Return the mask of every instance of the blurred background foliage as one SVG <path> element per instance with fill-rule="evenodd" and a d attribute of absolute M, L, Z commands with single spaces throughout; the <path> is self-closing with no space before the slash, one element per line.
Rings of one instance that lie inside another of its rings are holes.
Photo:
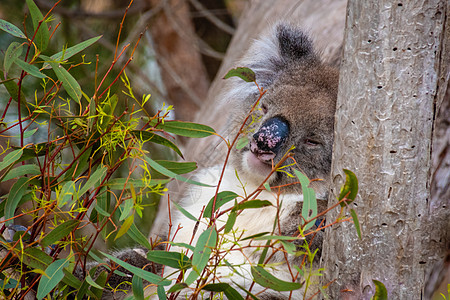
<path fill-rule="evenodd" d="M 116 43 L 120 52 L 126 45 L 130 44 L 123 55 L 115 65 L 103 86 L 108 86 L 119 72 L 130 55 L 137 41 L 141 39 L 132 61 L 127 67 L 126 72 L 133 87 L 133 91 L 138 99 L 144 94 L 153 95 L 145 108 L 150 115 L 164 106 L 173 105 L 174 109 L 171 118 L 189 121 L 193 119 L 206 97 L 210 83 L 215 77 L 235 29 L 238 18 L 246 3 L 246 0 L 133 0 L 130 6 L 129 0 L 62 0 L 58 2 L 54 0 L 34 0 L 44 15 L 57 3 L 52 13 L 52 27 L 49 32 L 54 32 L 46 52 L 55 53 L 88 39 L 101 35 L 101 39 L 86 50 L 70 59 L 72 64 L 84 63 L 70 72 L 80 84 L 84 93 L 93 96 L 96 77 L 101 78 L 107 71 L 116 54 Z M 0 18 L 12 23 L 31 35 L 33 26 L 24 1 L 2 0 L 0 4 Z M 155 216 L 159 197 L 155 195 L 144 201 L 146 206 L 143 219 L 134 221 L 143 232 L 148 232 Z M 28 75 L 27 80 L 32 81 L 24 85 L 24 93 L 32 99 L 34 91 L 41 82 Z M 8 46 L 15 38 L 0 30 L 0 51 L 3 57 Z M 173 159 L 165 148 L 151 149 L 153 159 Z M 117 111 L 124 111 L 126 98 L 120 91 L 126 89 L 120 84 L 115 83 L 119 99 Z M 0 113 L 10 98 L 3 85 L 0 85 Z M 0 195 L 8 193 L 12 182 L 0 183 Z M 122 247 L 132 242 L 123 236 L 112 247 Z M 17 111 L 17 107 L 11 107 L 5 120 L 12 121 Z M 119 41 L 117 38 L 126 9 L 127 13 Z M 185 141 L 181 139 L 176 142 L 181 148 Z M 0 137 L 0 144 L 6 141 Z M 38 134 L 33 137 L 39 139 Z"/>

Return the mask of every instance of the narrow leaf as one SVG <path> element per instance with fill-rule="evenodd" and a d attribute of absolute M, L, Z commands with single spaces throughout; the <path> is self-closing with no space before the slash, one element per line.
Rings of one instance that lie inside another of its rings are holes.
<path fill-rule="evenodd" d="M 119 265 L 123 267 L 127 270 L 147 281 L 154 284 L 166 286 L 171 284 L 171 280 L 164 279 L 157 275 L 139 268 L 125 262 L 115 257 L 102 252 L 102 254 L 106 256 L 109 259 Z"/>
<path fill-rule="evenodd" d="M 163 123 L 159 123 L 156 127 L 157 129 L 161 129 L 167 132 L 182 136 L 194 138 L 200 138 L 209 136 L 215 134 L 215 130 L 206 125 L 196 123 L 179 121 L 166 121 Z M 149 125 L 153 126 L 157 124 L 157 119 L 151 121 Z"/>
<path fill-rule="evenodd" d="M 70 219 L 60 224 L 55 228 L 52 230 L 42 239 L 40 244 L 44 247 L 47 247 L 56 242 L 61 240 L 65 237 L 72 232 L 73 229 L 77 227 L 80 221 L 75 219 Z"/>
<path fill-rule="evenodd" d="M 172 202 L 177 209 L 185 216 L 191 220 L 196 221 L 198 221 L 198 219 L 194 216 L 191 214 L 177 203 L 176 202 Z"/>
<path fill-rule="evenodd" d="M 239 150 L 243 148 L 248 145 L 249 141 L 249 138 L 247 136 L 243 136 L 245 137 L 241 137 L 237 142 L 236 145 L 236 149 Z"/>
<path fill-rule="evenodd" d="M 145 235 L 141 233 L 134 223 L 130 226 L 130 227 L 127 233 L 132 239 L 140 245 L 143 246 L 148 249 L 151 249 L 152 247 L 147 238 Z"/>
<path fill-rule="evenodd" d="M 153 262 L 168 266 L 177 269 L 187 269 L 191 267 L 192 263 L 190 259 L 185 254 L 177 252 L 171 252 L 160 250 L 152 250 L 147 253 L 147 259 Z"/>
<path fill-rule="evenodd" d="M 49 62 L 49 63 L 54 71 L 59 81 L 61 81 L 68 95 L 78 103 L 80 103 L 80 100 L 82 95 L 82 91 L 80 86 L 74 77 L 62 66 L 57 63 L 50 61 Z"/>
<path fill-rule="evenodd" d="M 132 290 L 134 298 L 134 299 L 139 300 L 144 300 L 144 294 L 143 283 L 141 278 L 135 275 L 134 275 L 132 279 Z"/>
<path fill-rule="evenodd" d="M 237 300 L 244 299 L 238 292 L 227 283 L 216 283 L 212 284 L 208 284 L 203 287 L 202 290 L 217 292 L 224 292 L 225 296 L 229 299 Z"/>
<path fill-rule="evenodd" d="M 115 238 L 114 240 L 118 239 L 120 237 L 126 233 L 128 233 L 127 232 L 133 223 L 134 221 L 134 215 L 132 214 L 125 220 L 117 233 Z"/>
<path fill-rule="evenodd" d="M 15 216 L 15 211 L 19 203 L 26 191 L 29 183 L 30 179 L 25 177 L 22 177 L 17 180 L 12 187 L 6 201 L 5 208 L 5 219 L 9 219 Z M 5 226 L 13 223 L 13 220 L 9 220 L 5 222 Z"/>
<path fill-rule="evenodd" d="M 317 215 L 317 202 L 315 193 L 313 189 L 309 187 L 310 181 L 304 174 L 299 171 L 294 169 L 294 173 L 298 178 L 301 184 L 303 197 L 302 213 L 302 225 L 304 225 L 306 221 L 314 219 Z M 310 222 L 305 225 L 303 229 L 306 230 L 314 226 L 314 222 Z"/>
<path fill-rule="evenodd" d="M 350 211 L 357 233 L 360 240 L 362 239 L 360 223 L 355 210 L 354 209 L 350 209 Z"/>
<path fill-rule="evenodd" d="M 29 9 L 32 19 L 33 26 L 35 31 L 37 30 L 34 41 L 40 51 L 41 52 L 42 52 L 47 48 L 49 40 L 49 33 L 48 28 L 45 22 L 44 23 L 44 18 L 42 14 L 39 9 L 33 1 L 34 0 L 26 0 L 27 5 Z M 39 27 L 39 24 L 40 21 L 42 21 L 40 25 Z"/>
<path fill-rule="evenodd" d="M 246 209 L 260 208 L 261 207 L 272 206 L 272 204 L 270 201 L 266 200 L 250 200 L 243 203 L 236 205 L 233 209 L 233 211 L 236 211 Z"/>
<path fill-rule="evenodd" d="M 4 157 L 2 162 L 0 162 L 0 171 L 1 171 L 13 163 L 15 163 L 21 156 L 23 152 L 23 149 L 19 148 L 21 149 L 14 150 L 9 153 Z"/>
<path fill-rule="evenodd" d="M 71 181 L 69 181 L 65 183 L 60 192 L 57 201 L 59 207 L 61 207 L 69 203 L 72 204 L 72 202 L 76 201 L 75 197 L 72 196 L 74 196 L 76 191 L 75 182 Z"/>
<path fill-rule="evenodd" d="M 345 184 L 341 187 L 341 191 L 338 200 L 341 201 L 348 194 L 349 194 L 346 198 L 350 200 L 345 202 L 347 203 L 347 205 L 354 201 L 358 192 L 358 181 L 356 175 L 351 171 L 346 169 L 342 170 L 344 171 L 346 176 L 346 180 Z M 341 203 L 342 208 L 346 205 L 345 203 Z"/>
<path fill-rule="evenodd" d="M 145 159 L 150 166 L 152 168 L 162 174 L 171 178 L 174 178 L 178 180 L 192 184 L 193 184 L 206 187 L 212 187 L 209 185 L 205 184 L 192 180 L 188 179 L 169 170 L 160 165 L 156 162 L 147 156 L 145 156 Z"/>
<path fill-rule="evenodd" d="M 138 138 L 143 141 L 148 142 L 147 141 L 159 144 L 167 147 L 170 148 L 176 152 L 179 156 L 183 158 L 183 156 L 181 152 L 175 144 L 169 140 L 157 134 L 151 132 L 145 131 L 132 130 L 131 133 Z"/>
<path fill-rule="evenodd" d="M 185 283 L 177 283 L 175 284 L 170 288 L 169 289 L 167 292 L 167 294 L 168 294 L 172 293 L 177 292 L 188 287 L 189 286 Z"/>
<path fill-rule="evenodd" d="M 47 76 L 39 71 L 39 67 L 38 69 L 36 66 L 29 64 L 26 62 L 20 59 L 16 59 L 14 62 L 14 63 L 29 74 L 35 77 L 40 78 L 46 78 Z"/>
<path fill-rule="evenodd" d="M 373 295 L 372 300 L 386 300 L 388 299 L 388 295 L 387 290 L 383 283 L 377 280 L 372 280 L 375 286 L 376 291 L 375 292 L 374 297 Z"/>
<path fill-rule="evenodd" d="M 157 291 L 158 299 L 161 300 L 165 300 L 167 299 L 165 290 L 163 286 L 159 285 L 158 287 L 157 285 Z"/>
<path fill-rule="evenodd" d="M 253 238 L 256 240 L 290 240 L 294 240 L 305 239 L 302 237 L 298 237 L 286 236 L 272 235 L 268 235 L 266 236 L 262 236 Z"/>
<path fill-rule="evenodd" d="M 231 77 L 235 77 L 236 76 L 242 79 L 247 82 L 252 82 L 256 80 L 256 78 L 255 74 L 251 69 L 244 67 L 237 67 L 237 68 L 229 70 L 227 74 L 223 77 L 223 79 L 227 79 Z"/>
<path fill-rule="evenodd" d="M 55 54 L 50 57 L 50 60 L 57 62 L 58 62 L 64 61 L 70 58 L 74 55 L 80 52 L 88 47 L 100 39 L 101 35 L 82 42 L 78 44 L 66 49 L 59 52 Z M 45 62 L 44 67 L 44 68 L 48 68 L 50 64 L 46 63 Z"/>
<path fill-rule="evenodd" d="M 216 211 L 222 206 L 238 197 L 238 194 L 235 193 L 230 191 L 222 191 L 217 194 L 215 206 L 215 211 Z M 211 218 L 213 212 L 212 211 L 212 206 L 214 202 L 215 197 L 212 197 L 208 203 L 204 211 L 203 216 L 206 218 Z"/>
<path fill-rule="evenodd" d="M 25 175 L 33 176 L 42 174 L 38 166 L 34 164 L 30 164 L 28 165 L 23 165 L 15 167 L 10 171 L 8 172 L 4 178 L 0 178 L 0 182 L 2 181 L 6 181 L 12 179 L 20 177 L 22 177 Z"/>
<path fill-rule="evenodd" d="M 23 263 L 30 267 L 31 268 L 35 269 L 39 269 L 43 271 L 52 263 L 53 259 L 47 254 L 38 248 L 30 247 L 28 248 L 27 248 L 21 253 L 17 256 L 23 258 Z"/>
<path fill-rule="evenodd" d="M 96 171 L 92 174 L 91 175 L 83 187 L 78 191 L 78 195 L 81 196 L 87 192 L 90 188 L 95 187 L 96 184 L 100 183 L 103 179 L 107 171 L 107 167 L 103 166 L 98 167 Z"/>
<path fill-rule="evenodd" d="M 86 282 L 93 287 L 97 289 L 99 289 L 103 290 L 103 287 L 99 285 L 94 281 L 90 275 L 89 275 L 85 277 Z"/>
<path fill-rule="evenodd" d="M 8 72 L 10 67 L 14 62 L 22 53 L 22 51 L 23 47 L 21 43 L 16 42 L 12 42 L 7 49 L 6 54 L 5 52 L 4 64 L 5 72 Z"/>
<path fill-rule="evenodd" d="M 264 269 L 263 267 L 259 266 L 251 266 L 251 272 L 254 278 L 255 282 L 264 287 L 272 289 L 278 291 L 290 291 L 302 288 L 302 284 L 295 282 L 291 282 L 283 281 L 275 277 Z"/>
<path fill-rule="evenodd" d="M 26 37 L 22 31 L 19 28 L 12 24 L 4 20 L 0 19 L 0 29 L 16 37 L 26 39 Z"/>
<path fill-rule="evenodd" d="M 231 212 L 230 212 L 229 216 L 225 225 L 224 232 L 225 234 L 231 231 L 236 221 L 237 215 L 237 213 L 233 211 Z"/>
<path fill-rule="evenodd" d="M 188 285 L 193 283 L 200 275 L 208 263 L 212 250 L 216 246 L 217 240 L 217 233 L 216 228 L 212 226 L 207 229 L 200 235 L 195 247 L 192 260 L 192 267 L 193 269 L 185 281 Z"/>
<path fill-rule="evenodd" d="M 61 259 L 57 260 L 48 266 L 45 272 L 46 275 L 41 278 L 38 288 L 36 297 L 40 300 L 47 296 L 56 286 L 64 277 L 63 268 L 69 264 L 69 259 Z"/>
<path fill-rule="evenodd" d="M 177 174 L 185 174 L 193 171 L 197 169 L 197 164 L 194 162 L 179 162 L 164 160 L 155 160 L 158 164 L 171 171 Z"/>

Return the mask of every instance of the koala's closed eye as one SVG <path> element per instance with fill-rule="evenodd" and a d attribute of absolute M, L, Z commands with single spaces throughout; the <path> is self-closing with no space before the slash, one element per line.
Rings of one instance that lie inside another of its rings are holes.
<path fill-rule="evenodd" d="M 305 144 L 309 146 L 320 146 L 321 144 L 318 140 L 310 138 L 306 138 L 305 140 Z"/>
<path fill-rule="evenodd" d="M 265 114 L 268 112 L 268 108 L 266 104 L 262 104 L 261 107 L 261 109 L 264 115 Z"/>

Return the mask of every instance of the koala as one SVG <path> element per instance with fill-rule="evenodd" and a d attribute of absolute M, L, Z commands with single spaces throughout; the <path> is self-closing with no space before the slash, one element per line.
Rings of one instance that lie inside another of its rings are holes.
<path fill-rule="evenodd" d="M 233 239 L 237 236 L 244 238 L 263 232 L 270 232 L 277 235 L 296 236 L 301 220 L 302 194 L 298 179 L 290 175 L 297 169 L 311 179 L 320 179 L 310 183 L 318 199 L 318 209 L 323 211 L 327 204 L 326 200 L 332 154 L 334 118 L 338 86 L 338 69 L 321 62 L 318 52 L 314 49 L 311 39 L 301 30 L 288 24 L 280 23 L 273 27 L 272 31 L 256 40 L 238 65 L 248 67 L 254 71 L 258 85 L 265 90 L 256 109 L 246 125 L 247 145 L 239 149 L 233 148 L 230 162 L 225 168 L 219 191 L 231 191 L 241 196 L 235 201 L 241 201 L 250 194 L 250 199 L 269 200 L 273 205 L 255 209 L 242 210 L 238 215 L 232 232 L 225 235 L 226 241 L 221 244 L 221 250 L 228 251 L 224 258 L 237 268 L 233 269 L 222 263 L 216 269 L 215 282 L 224 282 L 243 287 L 262 299 L 300 299 L 305 291 L 281 292 L 270 290 L 253 283 L 250 266 L 257 264 L 261 253 L 261 247 L 267 241 L 251 241 L 252 247 L 244 247 L 250 244 L 250 240 L 241 243 L 242 251 L 235 250 Z M 157 232 L 163 238 L 174 242 L 195 245 L 200 234 L 209 226 L 208 219 L 200 217 L 203 210 L 215 194 L 224 163 L 219 161 L 217 165 L 199 170 L 193 179 L 214 187 L 188 186 L 178 203 L 196 218 L 200 218 L 200 222 L 193 221 L 176 209 L 171 209 L 171 219 L 173 226 L 171 232 Z M 229 137 L 233 138 L 260 95 L 257 85 L 232 77 L 221 98 L 234 108 L 229 118 Z M 270 263 L 274 264 L 271 273 L 278 278 L 287 281 L 292 281 L 292 276 L 286 263 L 285 255 L 281 250 L 271 255 Z M 216 228 L 223 227 L 229 215 L 224 214 L 216 220 Z M 321 248 L 320 233 L 313 241 L 312 248 Z M 301 258 L 290 255 L 289 263 L 299 264 Z M 233 200 L 219 208 L 223 211 L 234 206 Z M 180 295 L 190 295 L 192 289 L 183 289 Z M 171 246 L 170 251 L 187 251 L 183 248 Z M 261 186 L 265 181 L 272 187 L 271 191 Z M 171 274 L 172 269 L 165 267 L 164 276 Z M 129 264 L 134 261 L 128 252 Z M 167 223 L 168 228 L 168 216 L 161 216 Z M 283 157 L 289 153 L 289 157 L 282 163 Z M 279 163 L 278 170 L 273 169 Z M 173 279 L 178 278 L 178 272 Z"/>

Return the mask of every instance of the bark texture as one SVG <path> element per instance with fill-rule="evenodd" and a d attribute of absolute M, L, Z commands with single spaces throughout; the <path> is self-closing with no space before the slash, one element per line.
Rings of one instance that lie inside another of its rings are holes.
<path fill-rule="evenodd" d="M 388 290 L 389 299 L 421 299 L 427 271 L 432 264 L 443 256 L 450 240 L 450 216 L 447 198 L 430 197 L 432 154 L 433 123 L 445 94 L 449 73 L 449 4 L 446 0 L 420 1 L 397 1 L 379 0 L 365 1 L 349 0 L 344 43 L 344 56 L 341 69 L 335 128 L 335 137 L 330 204 L 334 203 L 344 179 L 342 168 L 353 170 L 359 179 L 360 192 L 353 206 L 357 211 L 361 225 L 363 240 L 358 240 L 353 224 L 347 222 L 327 229 L 323 253 L 325 273 L 324 283 L 336 280 L 329 288 L 330 299 L 369 299 L 374 293 L 373 279 L 383 282 Z M 335 220 L 338 212 L 334 210 L 329 213 L 326 220 Z"/>

